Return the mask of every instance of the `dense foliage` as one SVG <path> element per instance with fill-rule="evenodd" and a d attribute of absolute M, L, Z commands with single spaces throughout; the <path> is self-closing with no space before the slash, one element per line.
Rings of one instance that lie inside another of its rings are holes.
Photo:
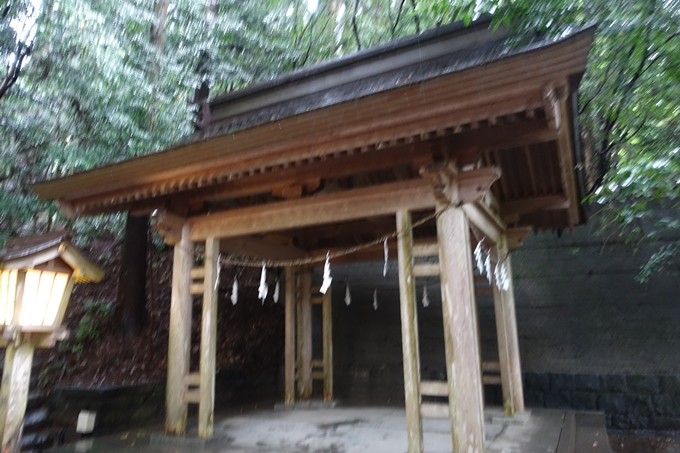
<path fill-rule="evenodd" d="M 51 178 L 164 148 L 193 129 L 195 89 L 208 86 L 213 94 L 235 89 L 290 70 L 456 20 L 470 21 L 483 12 L 493 12 L 498 22 L 509 22 L 522 31 L 556 36 L 596 20 L 598 27 L 589 67 L 580 90 L 584 143 L 592 149 L 594 174 L 592 200 L 607 205 L 608 220 L 617 222 L 631 238 L 678 230 L 680 171 L 678 122 L 680 101 L 680 3 L 676 0 L 587 1 L 567 0 L 320 0 L 316 9 L 311 0 L 263 0 L 256 2 L 236 0 L 156 0 L 42 0 L 7 0 L 0 8 L 0 56 L 8 70 L 0 73 L 0 81 L 10 73 L 16 82 L 0 95 L 0 242 L 2 237 L 63 226 L 103 230 L 120 226 L 109 217 L 67 224 L 52 205 L 38 202 L 26 184 L 33 180 Z M 650 262 L 649 271 L 661 265 L 678 265 L 678 233 L 672 233 L 666 246 Z M 153 31 L 162 33 L 162 43 L 153 40 Z M 167 6 L 167 18 L 158 11 Z M 651 208 L 662 204 L 662 211 Z"/>
<path fill-rule="evenodd" d="M 585 144 L 593 154 L 595 175 L 589 201 L 602 205 L 604 226 L 610 232 L 613 224 L 622 238 L 636 243 L 648 239 L 658 240 L 662 245 L 643 268 L 640 277 L 643 281 L 654 272 L 662 270 L 677 272 L 680 261 L 680 2 L 676 0 L 647 0 L 625 1 L 591 0 L 586 2 L 549 0 L 540 2 L 519 1 L 500 7 L 504 19 L 516 21 L 524 30 L 535 29 L 557 35 L 573 28 L 596 22 L 598 27 L 587 71 L 580 89 L 580 121 Z"/>

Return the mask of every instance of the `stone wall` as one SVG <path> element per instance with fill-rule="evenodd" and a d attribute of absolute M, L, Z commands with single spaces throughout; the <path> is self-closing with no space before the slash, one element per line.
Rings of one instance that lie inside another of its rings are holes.
<path fill-rule="evenodd" d="M 660 376 L 648 375 L 605 375 L 538 373 L 524 373 L 525 400 L 528 407 L 572 408 L 582 410 L 605 412 L 609 426 L 618 429 L 641 429 L 650 428 L 664 430 L 680 430 L 680 377 L 664 375 Z"/>
<path fill-rule="evenodd" d="M 112 386 L 95 388 L 59 387 L 52 389 L 49 396 L 50 418 L 53 423 L 66 428 L 67 437 L 73 439 L 78 416 L 81 410 L 96 411 L 94 434 L 98 436 L 135 429 L 154 423 L 163 423 L 165 411 L 165 382 L 130 385 Z M 261 398 L 273 399 L 277 392 L 277 376 L 263 375 L 251 375 L 246 377 L 230 374 L 218 374 L 216 380 L 215 410 L 223 409 L 234 403 Z M 197 405 L 189 405 L 189 415 L 196 415 Z"/>
<path fill-rule="evenodd" d="M 639 244 L 635 247 L 596 234 L 598 220 L 594 218 L 588 226 L 575 228 L 573 235 L 540 234 L 530 237 L 524 245 L 512 253 L 520 346 L 528 406 L 565 407 L 604 411 L 612 427 L 627 429 L 647 427 L 667 429 L 680 426 L 680 279 L 672 276 L 658 276 L 643 284 L 634 281 L 639 269 L 654 248 L 670 238 L 663 238 L 657 243 Z M 334 349 L 336 395 L 345 402 L 361 404 L 403 404 L 403 389 L 397 273 L 395 260 L 389 262 L 387 277 L 382 277 L 382 262 L 332 266 L 333 282 Z M 420 302 L 423 286 L 427 286 L 430 305 L 426 308 L 419 304 L 418 319 L 420 334 L 421 373 L 424 379 L 445 379 L 445 370 L 439 281 L 417 279 L 417 294 Z M 477 299 L 482 360 L 498 360 L 492 296 L 482 296 Z M 486 387 L 486 400 L 491 404 L 500 402 L 499 388 Z M 345 285 L 348 281 L 353 302 L 347 307 L 344 302 Z M 378 310 L 372 308 L 374 290 L 377 290 Z"/>
<path fill-rule="evenodd" d="M 67 427 L 67 432 L 74 431 L 80 410 L 96 411 L 94 435 L 103 435 L 135 428 L 161 419 L 164 413 L 165 401 L 165 384 L 154 383 L 125 386 L 113 386 L 91 389 L 71 387 L 57 387 L 50 392 L 49 402 L 51 419 L 57 424 Z"/>

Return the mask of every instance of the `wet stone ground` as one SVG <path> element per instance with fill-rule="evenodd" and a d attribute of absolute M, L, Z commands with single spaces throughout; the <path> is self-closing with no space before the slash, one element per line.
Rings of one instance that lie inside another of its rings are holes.
<path fill-rule="evenodd" d="M 610 432 L 609 436 L 612 449 L 615 453 L 680 453 L 680 432 L 637 431 L 635 432 Z"/>

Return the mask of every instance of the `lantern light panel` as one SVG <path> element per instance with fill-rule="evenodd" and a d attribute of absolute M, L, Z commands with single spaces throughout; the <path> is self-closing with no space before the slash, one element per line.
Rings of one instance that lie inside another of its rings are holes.
<path fill-rule="evenodd" d="M 70 276 L 70 273 L 30 269 L 23 271 L 13 269 L 0 271 L 0 325 L 5 326 L 17 325 L 22 330 L 34 328 L 48 328 L 54 326 L 62 304 L 69 295 L 65 294 Z M 20 312 L 15 320 L 15 303 Z M 18 295 L 21 300 L 14 301 Z M 20 277 L 23 273 L 23 284 Z"/>

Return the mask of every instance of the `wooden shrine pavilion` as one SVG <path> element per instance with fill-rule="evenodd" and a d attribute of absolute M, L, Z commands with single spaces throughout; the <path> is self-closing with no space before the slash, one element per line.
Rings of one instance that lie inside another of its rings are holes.
<path fill-rule="evenodd" d="M 42 200 L 55 199 L 66 216 L 79 216 L 124 211 L 153 215 L 155 227 L 174 248 L 167 386 L 166 433 L 178 435 L 185 433 L 188 404 L 199 404 L 199 436 L 210 437 L 213 430 L 218 265 L 221 250 L 253 260 L 290 260 L 286 270 L 285 403 L 311 396 L 311 379 L 324 377 L 326 398 L 332 398 L 332 346 L 330 298 L 312 295 L 310 263 L 322 263 L 326 254 L 368 243 L 376 244 L 335 260 L 382 260 L 381 237 L 390 237 L 389 246 L 398 252 L 405 397 L 409 452 L 423 452 L 422 417 L 441 416 L 451 419 L 454 452 L 484 452 L 483 401 L 472 250 L 482 238 L 496 263 L 504 263 L 511 279 L 508 286 L 493 285 L 502 390 L 507 417 L 524 410 L 509 251 L 519 246 L 530 231 L 567 229 L 586 221 L 582 203 L 587 159 L 581 151 L 577 120 L 577 87 L 585 69 L 594 31 L 591 27 L 556 40 L 516 39 L 504 28 L 493 30 L 487 17 L 467 26 L 452 24 L 294 72 L 217 97 L 203 105 L 199 131 L 167 150 L 32 186 Z M 420 381 L 414 278 L 440 275 L 448 382 Z M 191 303 L 194 296 L 203 296 L 200 370 L 189 370 Z M 311 359 L 311 303 L 324 303 L 324 361 Z M 205 244 L 204 265 L 194 268 L 194 245 Z M 448 404 L 421 403 L 421 396 L 448 396 Z"/>

